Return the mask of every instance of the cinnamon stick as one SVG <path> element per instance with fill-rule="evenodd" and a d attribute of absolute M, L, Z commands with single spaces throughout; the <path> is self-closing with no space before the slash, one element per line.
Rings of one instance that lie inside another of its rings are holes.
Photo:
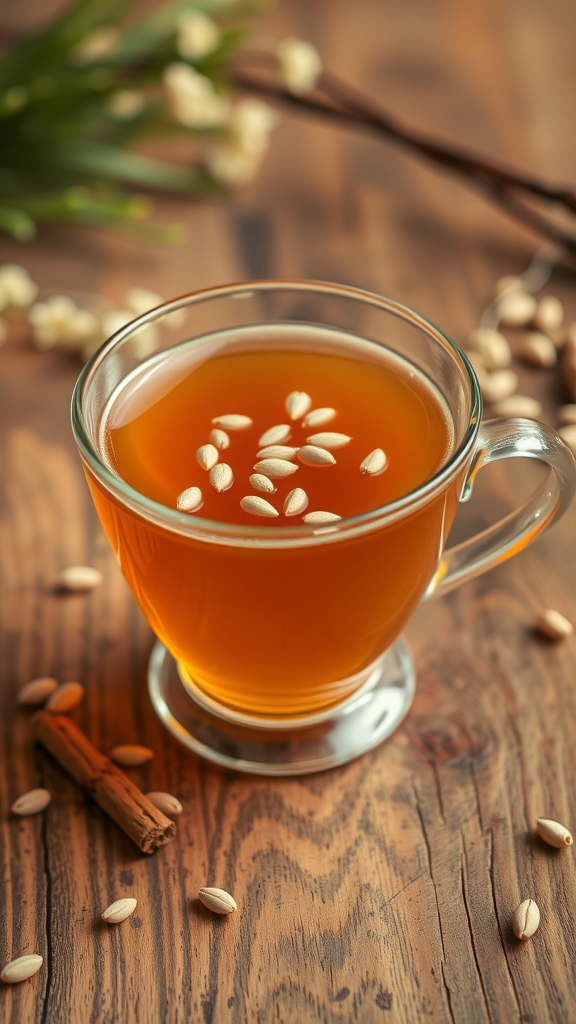
<path fill-rule="evenodd" d="M 33 734 L 37 742 L 43 745 L 75 780 L 82 785 L 105 812 L 119 825 L 144 853 L 151 854 L 170 841 L 175 836 L 175 824 L 157 809 L 120 769 L 94 747 L 80 729 L 68 717 L 41 710 L 32 719 Z"/>

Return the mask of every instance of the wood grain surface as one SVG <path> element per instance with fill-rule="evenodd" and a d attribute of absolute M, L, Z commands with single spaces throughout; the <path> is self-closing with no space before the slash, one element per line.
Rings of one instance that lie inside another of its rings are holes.
<path fill-rule="evenodd" d="M 576 1019 L 576 871 L 573 852 L 552 850 L 533 835 L 540 814 L 576 826 L 576 639 L 553 645 L 534 634 L 534 617 L 541 605 L 554 606 L 576 621 L 576 511 L 515 560 L 418 611 L 408 631 L 418 670 L 418 694 L 406 722 L 384 746 L 344 768 L 300 779 L 272 781 L 222 771 L 185 752 L 159 724 L 146 693 L 145 674 L 152 638 L 117 568 L 92 508 L 69 429 L 68 405 L 78 366 L 63 354 L 34 352 L 24 326 L 18 324 L 0 353 L 0 684 L 0 961 L 36 951 L 45 957 L 41 972 L 20 986 L 0 986 L 0 1021 L 10 1024 L 248 1024 L 333 1022 L 479 1024 L 565 1024 Z M 189 239 L 179 248 L 162 248 L 108 233 L 48 228 L 26 250 L 2 240 L 2 259 L 24 263 L 46 289 L 102 292 L 118 303 L 127 287 L 141 283 L 168 296 L 225 281 L 262 276 L 326 278 L 372 288 L 412 305 L 461 341 L 476 324 L 499 275 L 523 271 L 539 243 L 450 178 L 430 171 L 387 145 L 285 115 L 259 180 L 231 202 L 160 201 L 158 215 L 187 225 Z M 271 35 L 297 34 L 318 43 L 328 63 L 416 125 L 563 182 L 576 180 L 576 137 L 573 126 L 575 6 L 570 0 L 435 0 L 280 1 L 264 23 Z M 136 741 L 156 750 L 153 762 L 128 774 L 142 789 L 172 791 L 184 804 L 175 842 L 146 859 L 53 760 L 32 744 L 28 712 L 16 708 L 17 687 L 41 673 L 84 683 L 87 698 L 75 716 L 99 750 Z M 514 505 L 535 479 L 526 469 L 486 469 L 455 530 L 460 538 Z M 63 596 L 52 589 L 57 574 L 66 564 L 97 565 L 104 584 L 90 595 Z M 541 397 L 551 424 L 563 389 L 556 371 L 521 368 L 521 390 Z M 532 941 L 520 944 L 511 933 L 511 913 L 528 896 L 538 901 L 543 921 Z M 46 786 L 54 796 L 45 814 L 20 820 L 9 815 L 11 801 L 33 786 Z M 240 911 L 217 919 L 194 899 L 200 885 L 218 885 L 234 893 Z M 101 924 L 101 911 L 121 896 L 137 896 L 137 913 L 117 928 Z M 559 268 L 548 290 L 559 296 L 576 321 L 575 273 Z"/>

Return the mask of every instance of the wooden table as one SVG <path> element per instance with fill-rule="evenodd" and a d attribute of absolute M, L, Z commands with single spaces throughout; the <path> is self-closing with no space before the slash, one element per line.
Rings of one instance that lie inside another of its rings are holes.
<path fill-rule="evenodd" d="M 553 646 L 533 633 L 534 616 L 542 605 L 556 607 L 576 621 L 575 512 L 518 558 L 418 612 L 408 630 L 418 669 L 418 693 L 408 718 L 388 743 L 352 764 L 317 776 L 271 782 L 227 772 L 200 761 L 172 740 L 153 713 L 144 683 L 152 637 L 110 553 L 90 502 L 70 432 L 67 406 L 79 366 L 63 354 L 35 352 L 21 328 L 0 352 L 2 494 L 0 503 L 1 841 L 0 960 L 36 950 L 45 955 L 44 969 L 28 983 L 0 990 L 0 1020 L 8 1022 L 103 1024 L 322 1022 L 565 1022 L 576 1019 L 576 873 L 572 851 L 556 852 L 533 837 L 536 816 L 545 815 L 575 826 L 576 639 Z M 499 275 L 523 271 L 539 243 L 451 179 L 429 170 L 389 146 L 286 115 L 259 180 L 231 202 L 161 201 L 159 215 L 188 225 L 188 239 L 180 248 L 160 248 L 116 235 L 49 229 L 27 250 L 3 241 L 3 259 L 24 262 L 45 288 L 100 291 L 118 303 L 128 286 L 140 283 L 167 295 L 236 279 L 264 276 L 329 278 L 388 293 L 429 316 L 460 342 L 475 325 Z M 569 0 L 488 0 L 483 3 L 358 0 L 283 1 L 265 23 L 270 34 L 308 36 L 319 45 L 328 63 L 417 125 L 560 181 L 575 181 L 576 140 L 573 124 L 575 7 Z M 157 752 L 150 766 L 130 774 L 145 789 L 169 790 L 185 804 L 176 841 L 151 858 L 144 858 L 48 756 L 32 746 L 28 715 L 16 708 L 17 688 L 40 673 L 83 682 L 87 697 L 77 719 L 100 750 L 121 742 L 143 742 Z M 485 472 L 455 531 L 460 538 L 515 504 L 534 478 L 510 468 Z M 105 583 L 89 596 L 55 596 L 51 585 L 62 566 L 81 563 L 100 567 Z M 552 425 L 562 388 L 555 371 L 520 369 L 521 391 L 540 396 Z M 203 883 L 233 891 L 241 909 L 228 919 L 214 919 L 193 900 Z M 520 944 L 511 933 L 511 912 L 528 895 L 541 906 L 542 924 L 532 941 Z M 54 797 L 44 815 L 17 820 L 7 812 L 15 796 L 36 785 L 47 785 Z M 99 914 L 114 898 L 135 894 L 137 913 L 120 928 L 102 927 Z M 558 268 L 550 287 L 576 320 L 573 272 Z"/>

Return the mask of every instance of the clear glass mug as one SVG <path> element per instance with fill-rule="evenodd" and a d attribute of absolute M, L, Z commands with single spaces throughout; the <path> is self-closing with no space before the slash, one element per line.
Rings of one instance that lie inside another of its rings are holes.
<path fill-rule="evenodd" d="M 481 398 L 474 372 L 464 353 L 443 332 L 412 310 L 381 296 L 331 283 L 262 281 L 215 288 L 176 299 L 138 318 L 107 341 L 82 370 L 72 400 L 72 423 L 91 493 L 107 536 L 138 603 L 159 639 L 150 660 L 149 689 L 155 708 L 169 729 L 191 749 L 221 764 L 261 774 L 301 774 L 343 763 L 373 747 L 391 733 L 406 714 L 414 693 L 415 676 L 411 657 L 400 633 L 420 600 L 444 593 L 521 550 L 566 510 L 576 490 L 576 462 L 559 437 L 545 425 L 521 419 L 481 423 Z M 455 441 L 444 465 L 420 487 L 391 504 L 322 528 L 304 525 L 285 527 L 231 525 L 205 520 L 159 505 L 133 489 L 114 472 L 106 456 L 102 427 L 118 392 L 147 360 L 157 373 L 193 347 L 197 361 L 256 344 L 284 345 L 287 330 L 293 347 L 334 347 L 377 360 L 384 347 L 410 363 L 433 384 L 451 413 Z M 445 542 L 459 502 L 468 500 L 476 472 L 489 462 L 514 456 L 537 458 L 551 466 L 546 481 L 521 508 L 476 537 L 445 551 Z M 304 586 L 315 609 L 312 626 L 299 598 Z M 262 580 L 257 596 L 244 600 L 248 581 Z"/>

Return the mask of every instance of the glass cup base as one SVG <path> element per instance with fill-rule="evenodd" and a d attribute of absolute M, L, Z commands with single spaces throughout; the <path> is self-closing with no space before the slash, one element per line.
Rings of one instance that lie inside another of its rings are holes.
<path fill-rule="evenodd" d="M 224 767 L 262 776 L 286 776 L 308 774 L 346 763 L 375 747 L 390 735 L 404 718 L 413 700 L 415 688 L 415 673 L 412 657 L 404 640 L 400 638 L 367 669 L 365 683 L 344 701 L 308 718 L 263 719 L 234 712 L 208 698 L 188 676 L 184 682 L 177 663 L 161 642 L 157 642 L 150 657 L 148 677 L 149 692 L 156 712 L 172 734 L 195 753 Z"/>

